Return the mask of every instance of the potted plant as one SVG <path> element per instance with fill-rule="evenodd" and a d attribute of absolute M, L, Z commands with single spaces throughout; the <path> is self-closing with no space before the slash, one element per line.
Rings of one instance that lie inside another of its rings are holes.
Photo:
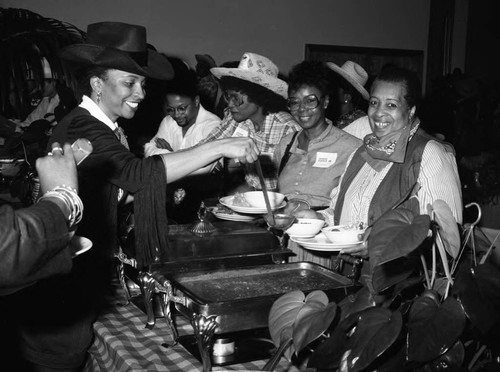
<path fill-rule="evenodd" d="M 297 294 L 287 294 L 278 299 L 271 309 L 269 319 L 270 333 L 278 349 L 274 357 L 266 366 L 266 370 L 273 370 L 275 360 L 284 355 L 289 359 L 304 349 L 311 340 L 321 338 L 306 362 L 308 370 L 327 371 L 460 371 L 499 370 L 500 341 L 497 335 L 500 330 L 500 269 L 488 262 L 489 249 L 479 262 L 467 249 L 474 223 L 464 228 L 464 243 L 460 245 L 460 236 L 457 225 L 448 206 L 439 199 L 429 209 L 429 215 L 416 215 L 407 209 L 395 209 L 382 216 L 372 228 L 368 241 L 371 272 L 365 287 L 339 304 L 329 303 L 322 294 L 315 293 L 308 296 Z M 335 308 L 339 316 L 331 316 Z M 305 316 L 303 308 L 309 308 Z"/>

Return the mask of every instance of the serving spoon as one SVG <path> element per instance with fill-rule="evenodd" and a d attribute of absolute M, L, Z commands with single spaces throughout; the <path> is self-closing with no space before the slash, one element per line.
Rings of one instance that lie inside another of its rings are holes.
<path fill-rule="evenodd" d="M 296 220 L 295 216 L 281 213 L 275 214 L 273 212 L 270 202 L 266 184 L 265 183 L 263 174 L 261 164 L 258 158 L 255 163 L 261 186 L 263 193 L 267 211 L 268 213 L 264 218 L 269 227 L 279 230 L 285 230 L 289 228 Z"/>

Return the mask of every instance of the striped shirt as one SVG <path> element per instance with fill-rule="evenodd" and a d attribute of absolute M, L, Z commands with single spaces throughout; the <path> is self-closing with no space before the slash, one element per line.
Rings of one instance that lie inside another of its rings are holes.
<path fill-rule="evenodd" d="M 281 112 L 268 114 L 258 132 L 250 119 L 240 122 L 236 122 L 233 118 L 229 110 L 226 110 L 224 118 L 220 126 L 212 131 L 200 144 L 223 138 L 234 137 L 251 137 L 255 142 L 261 154 L 262 162 L 266 164 L 274 164 L 274 150 L 282 138 L 288 134 L 302 129 L 288 112 Z M 255 168 L 251 163 L 246 166 L 246 174 L 245 178 L 249 186 L 257 189 L 261 188 L 260 183 Z M 264 169 L 265 182 L 268 189 L 273 190 L 277 189 L 277 168 L 267 174 Z"/>
<path fill-rule="evenodd" d="M 445 201 L 451 209 L 453 215 L 458 223 L 462 223 L 462 206 L 461 186 L 456 163 L 455 156 L 445 150 L 443 146 L 436 141 L 430 140 L 424 148 L 418 180 L 421 187 L 417 194 L 421 214 L 428 214 L 427 205 L 438 199 Z M 350 224 L 363 222 L 366 226 L 368 219 L 368 213 L 371 201 L 376 191 L 392 165 L 391 163 L 378 172 L 365 163 L 354 179 L 346 193 L 340 220 L 340 224 Z M 330 208 L 320 211 L 329 225 L 334 225 L 334 209 L 340 187 L 340 186 L 332 190 Z M 348 166 L 354 154 L 348 160 Z"/>

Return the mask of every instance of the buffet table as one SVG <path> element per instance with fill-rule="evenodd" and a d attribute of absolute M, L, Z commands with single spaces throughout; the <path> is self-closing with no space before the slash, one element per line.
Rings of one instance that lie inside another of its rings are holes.
<path fill-rule="evenodd" d="M 152 330 L 145 328 L 146 315 L 137 307 L 132 302 L 124 306 L 117 304 L 104 313 L 94 325 L 95 339 L 89 351 L 90 356 L 84 370 L 88 372 L 92 371 L 96 372 L 105 371 L 109 372 L 118 371 L 122 372 L 131 371 L 166 371 L 175 372 L 202 371 L 202 364 L 180 344 L 173 347 L 165 347 L 161 345 L 172 340 L 171 333 L 164 319 L 157 319 L 156 325 Z M 221 367 L 215 365 L 213 371 L 235 370 L 240 371 L 259 371 L 268 360 L 261 360 Z M 193 333 L 191 326 L 183 316 L 174 317 L 180 336 Z M 283 359 L 278 371 L 285 371 L 289 362 Z"/>

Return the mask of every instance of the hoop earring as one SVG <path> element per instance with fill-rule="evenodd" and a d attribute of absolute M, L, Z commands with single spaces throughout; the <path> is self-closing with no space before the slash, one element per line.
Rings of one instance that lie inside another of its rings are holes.
<path fill-rule="evenodd" d="M 101 98 L 102 92 L 97 92 L 96 95 L 97 104 L 99 104 L 101 100 Z"/>

